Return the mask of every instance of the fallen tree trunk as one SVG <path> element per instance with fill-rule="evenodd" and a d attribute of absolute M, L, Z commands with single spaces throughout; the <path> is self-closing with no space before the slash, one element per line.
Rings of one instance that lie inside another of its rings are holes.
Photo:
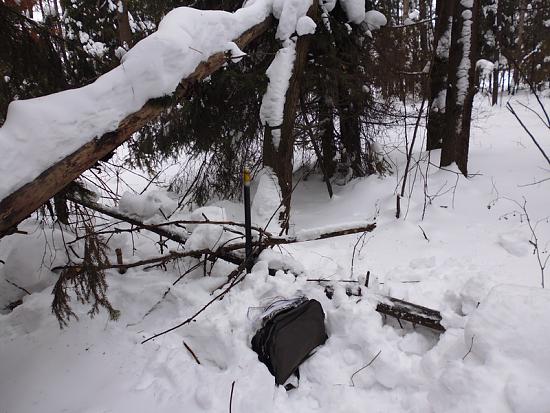
<path fill-rule="evenodd" d="M 15 191 L 0 201 L 0 238 L 16 232 L 16 226 L 76 178 L 127 140 L 147 123 L 156 118 L 164 111 L 181 99 L 187 97 L 192 91 L 194 86 L 220 68 L 228 61 L 228 56 L 220 51 L 199 64 L 191 75 L 181 81 L 173 95 L 162 98 L 151 99 L 138 111 L 130 115 L 121 121 L 117 129 L 87 143 L 74 152 L 50 167 L 36 178 Z M 238 38 L 233 41 L 242 49 L 265 32 L 273 24 L 272 16 L 246 31 Z"/>

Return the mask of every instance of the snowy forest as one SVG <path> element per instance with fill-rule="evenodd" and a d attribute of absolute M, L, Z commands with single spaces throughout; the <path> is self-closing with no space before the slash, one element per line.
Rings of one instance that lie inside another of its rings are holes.
<path fill-rule="evenodd" d="M 213 412 L 245 413 L 312 412 L 455 412 L 550 413 L 550 73 L 550 0 L 0 0 L 0 413 Z"/>

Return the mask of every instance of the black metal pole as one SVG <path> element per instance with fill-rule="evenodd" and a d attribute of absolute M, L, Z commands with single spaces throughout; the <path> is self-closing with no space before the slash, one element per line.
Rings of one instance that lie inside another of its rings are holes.
<path fill-rule="evenodd" d="M 243 173 L 244 195 L 245 221 L 245 242 L 246 264 L 246 269 L 249 274 L 253 265 L 252 252 L 252 244 L 251 221 L 250 191 L 250 171 L 245 168 Z"/>

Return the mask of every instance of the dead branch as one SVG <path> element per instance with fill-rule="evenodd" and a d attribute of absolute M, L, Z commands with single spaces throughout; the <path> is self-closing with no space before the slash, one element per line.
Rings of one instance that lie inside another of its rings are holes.
<path fill-rule="evenodd" d="M 522 127 L 530 137 L 531 139 L 539 150 L 550 166 L 550 159 L 531 132 L 529 130 L 522 121 L 515 111 L 509 101 L 506 105 L 507 109 L 511 112 Z"/>
<path fill-rule="evenodd" d="M 28 295 L 32 295 L 31 294 L 28 290 L 23 287 L 22 287 L 17 284 L 6 278 L 5 280 L 10 284 L 22 291 Z"/>
<path fill-rule="evenodd" d="M 463 356 L 462 360 L 464 361 L 466 358 L 471 352 L 472 351 L 474 342 L 475 335 L 476 334 L 472 335 L 471 342 L 468 352 Z"/>
<path fill-rule="evenodd" d="M 351 381 L 353 388 L 355 385 L 353 379 L 353 377 L 361 371 L 365 369 L 374 363 L 374 361 L 378 358 L 381 353 L 381 350 L 379 350 L 379 352 L 372 358 L 370 362 L 353 373 L 349 380 Z"/>
<path fill-rule="evenodd" d="M 234 391 L 235 381 L 233 381 L 231 387 L 230 399 L 229 404 L 229 413 L 232 413 L 232 404 Z"/>
<path fill-rule="evenodd" d="M 241 274 L 245 268 L 245 261 L 232 273 L 237 274 L 234 278 L 232 283 L 220 293 L 213 298 L 199 310 L 189 318 L 175 326 L 154 335 L 142 341 L 141 344 L 144 344 L 151 340 L 175 330 L 191 322 L 199 315 L 203 312 L 211 305 L 216 301 L 223 298 L 232 288 L 244 280 L 247 274 L 245 271 L 239 278 L 239 274 Z"/>
<path fill-rule="evenodd" d="M 192 356 L 198 365 L 202 365 L 201 364 L 198 358 L 194 352 L 187 344 L 185 341 L 182 341 L 184 346 Z"/>
<path fill-rule="evenodd" d="M 135 230 L 144 229 L 181 244 L 185 244 L 188 238 L 174 231 L 161 227 L 171 225 L 177 225 L 178 223 L 195 224 L 202 224 L 209 223 L 214 224 L 219 222 L 191 221 L 179 221 L 163 223 L 158 225 L 152 225 L 146 224 L 133 217 L 127 215 L 113 208 L 101 205 L 95 202 L 78 197 L 72 196 L 66 197 L 71 201 L 93 210 L 121 221 L 126 222 L 136 227 Z M 236 255 L 230 252 L 221 252 L 217 257 L 237 265 L 241 263 L 242 259 Z M 224 222 L 222 224 L 233 225 L 242 225 L 244 224 Z M 120 232 L 127 231 L 125 230 L 117 230 Z M 262 231 L 259 227 L 257 231 Z"/>

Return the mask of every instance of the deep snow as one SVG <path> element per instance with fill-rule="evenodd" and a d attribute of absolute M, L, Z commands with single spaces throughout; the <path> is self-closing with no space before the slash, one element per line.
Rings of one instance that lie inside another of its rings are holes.
<path fill-rule="evenodd" d="M 0 413 L 57 412 L 228 412 L 231 386 L 235 380 L 232 412 L 550 412 L 550 291 L 540 289 L 541 278 L 525 219 L 511 200 L 524 201 L 532 223 L 544 218 L 536 228 L 541 248 L 549 249 L 550 181 L 527 185 L 549 177 L 548 166 L 515 120 L 503 107 L 490 108 L 480 97 L 476 105 L 469 170 L 476 175 L 466 179 L 452 172 L 429 168 L 427 193 L 432 198 L 423 221 L 425 161 L 411 171 L 412 195 L 402 200 L 405 219 L 395 220 L 395 191 L 404 167 L 402 151 L 391 149 L 391 143 L 402 141 L 402 130 L 392 130 L 384 147 L 398 167 L 392 176 L 357 179 L 343 187 L 335 186 L 335 197 L 330 201 L 320 177 L 312 176 L 298 185 L 293 201 L 293 232 L 377 219 L 375 232 L 298 244 L 280 250 L 302 264 L 304 273 L 268 275 L 266 261 L 276 259 L 276 251 L 267 254 L 245 281 L 191 324 L 142 346 L 139 341 L 186 318 L 211 299 L 210 292 L 223 283 L 230 266 L 218 264 L 207 278 L 198 270 L 160 298 L 191 260 L 167 271 L 132 269 L 123 276 L 110 271 L 108 296 L 122 315 L 116 323 L 103 312 L 91 320 L 86 315 L 87 307 L 74 304 L 81 319 L 61 331 L 50 310 L 53 273 L 39 265 L 63 262 L 59 230 L 39 229 L 29 220 L 22 227 L 35 231 L 26 237 L 15 235 L 0 241 L 0 275 L 34 291 L 12 313 L 0 315 Z M 299 388 L 288 393 L 274 386 L 273 378 L 250 348 L 259 307 L 276 297 L 292 297 L 301 292 L 322 302 L 330 340 L 302 365 Z M 380 293 L 441 310 L 447 331 L 441 336 L 423 329 L 402 328 L 373 311 Z M 308 282 L 306 278 L 363 279 L 369 269 L 374 279 L 361 297 L 347 297 L 344 284 L 334 282 L 335 294 L 331 301 L 324 295 L 324 283 Z M 241 204 L 221 200 L 204 211 L 211 218 L 242 219 Z M 517 107 L 519 113 L 549 153 L 548 132 L 533 113 Z M 154 237 L 145 233 L 135 239 L 137 251 L 132 260 L 159 254 Z M 261 190 L 255 216 L 256 223 L 268 218 L 269 195 Z M 24 294 L 2 279 L 1 305 Z M 111 242 L 131 258 L 131 241 L 120 234 Z M 127 196 L 127 207 L 140 214 L 139 202 Z M 195 234 L 195 242 L 207 241 L 213 230 Z M 182 343 L 193 349 L 202 364 L 198 366 Z M 520 99 L 536 110 L 535 100 L 525 96 Z M 149 194 L 149 200 L 163 203 L 161 195 Z M 373 364 L 353 375 L 372 360 L 380 352 Z M 438 163 L 438 153 L 432 153 L 432 162 Z M 353 247 L 358 245 L 351 270 Z"/>

